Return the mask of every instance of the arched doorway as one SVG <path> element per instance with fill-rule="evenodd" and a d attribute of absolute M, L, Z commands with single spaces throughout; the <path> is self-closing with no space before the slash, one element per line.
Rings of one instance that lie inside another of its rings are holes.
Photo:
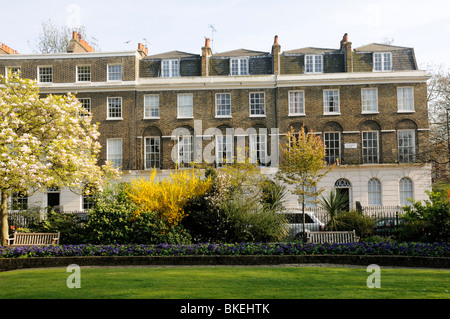
<path fill-rule="evenodd" d="M 345 207 L 346 211 L 349 211 L 351 208 L 351 204 L 352 200 L 351 191 L 352 187 L 350 181 L 344 178 L 343 178 L 336 180 L 334 187 L 336 189 L 336 193 L 346 195 L 348 199 L 347 203 Z"/>

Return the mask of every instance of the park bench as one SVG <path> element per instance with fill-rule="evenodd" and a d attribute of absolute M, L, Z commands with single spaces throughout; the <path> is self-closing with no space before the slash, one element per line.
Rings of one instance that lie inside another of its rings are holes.
<path fill-rule="evenodd" d="M 313 243 L 343 243 L 358 242 L 360 237 L 357 237 L 354 230 L 352 231 L 313 231 L 307 232 L 307 241 Z"/>
<path fill-rule="evenodd" d="M 9 241 L 8 245 L 13 246 L 39 246 L 46 245 L 59 244 L 60 235 L 59 231 L 58 233 L 21 233 L 15 232 L 13 238 L 9 238 L 8 241 Z"/>

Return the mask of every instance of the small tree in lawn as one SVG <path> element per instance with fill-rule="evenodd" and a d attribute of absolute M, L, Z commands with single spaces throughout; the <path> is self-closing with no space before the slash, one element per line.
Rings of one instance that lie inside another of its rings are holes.
<path fill-rule="evenodd" d="M 97 160 L 101 147 L 97 140 L 99 136 L 97 125 L 91 123 L 91 119 L 74 95 L 49 95 L 41 98 L 36 82 L 29 79 L 20 78 L 19 74 L 9 74 L 0 77 L 0 181 L 1 203 L 1 244 L 6 246 L 8 235 L 8 220 L 7 199 L 14 192 L 20 192 L 29 194 L 38 190 L 43 190 L 53 186 L 70 188 L 81 193 L 84 185 L 89 185 L 97 190 L 101 190 L 105 178 L 117 178 L 119 173 L 108 163 L 101 167 L 97 165 Z"/>
<path fill-rule="evenodd" d="M 316 188 L 318 183 L 332 168 L 332 166 L 327 168 L 326 162 L 324 161 L 325 155 L 325 146 L 320 137 L 312 132 L 308 134 L 303 126 L 298 132 L 292 128 L 286 135 L 287 139 L 286 143 L 280 147 L 280 163 L 277 175 L 277 179 L 294 186 L 291 192 L 297 195 L 302 206 L 303 218 L 303 240 L 306 240 L 305 231 L 305 205 L 309 197 L 316 197 L 324 190 Z"/>

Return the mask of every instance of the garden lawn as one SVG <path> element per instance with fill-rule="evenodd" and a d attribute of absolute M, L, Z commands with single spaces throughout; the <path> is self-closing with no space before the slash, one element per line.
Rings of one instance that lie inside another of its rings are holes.
<path fill-rule="evenodd" d="M 0 273 L 0 299 L 75 299 L 205 299 L 336 299 L 397 299 L 450 299 L 450 270 L 381 268 L 380 278 L 381 288 L 368 288 L 366 283 L 369 275 L 365 268 L 349 267 L 181 267 L 137 267 L 121 268 L 117 267 L 105 268 L 81 267 L 81 288 L 68 288 L 66 282 L 71 273 L 64 268 L 53 268 L 9 271 Z"/>

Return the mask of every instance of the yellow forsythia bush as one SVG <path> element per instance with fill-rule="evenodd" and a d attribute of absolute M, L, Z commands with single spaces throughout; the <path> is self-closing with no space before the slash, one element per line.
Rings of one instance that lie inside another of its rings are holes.
<path fill-rule="evenodd" d="M 189 200 L 195 197 L 204 195 L 210 188 L 212 184 L 211 179 L 202 179 L 199 171 L 194 169 L 182 169 L 171 173 L 169 177 L 160 179 L 156 176 L 156 170 L 154 170 L 148 180 L 141 179 L 132 181 L 129 186 L 126 192 L 129 197 L 137 206 L 136 214 L 140 214 L 146 212 L 155 212 L 159 218 L 166 221 L 172 225 L 176 225 L 186 216 L 183 208 Z"/>

